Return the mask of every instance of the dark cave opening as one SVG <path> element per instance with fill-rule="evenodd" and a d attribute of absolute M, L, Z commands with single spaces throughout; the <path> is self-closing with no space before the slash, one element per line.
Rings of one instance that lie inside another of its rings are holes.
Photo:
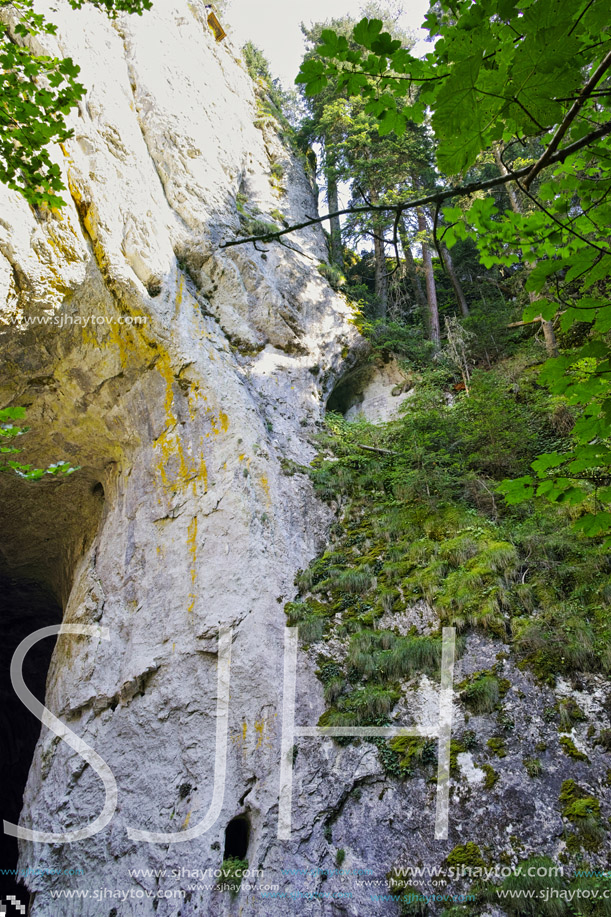
<path fill-rule="evenodd" d="M 236 859 L 245 860 L 248 848 L 250 831 L 250 825 L 247 817 L 243 816 L 238 816 L 230 821 L 226 826 L 225 833 L 224 860 L 235 858 Z"/>
<path fill-rule="evenodd" d="M 372 372 L 372 367 L 369 363 L 357 367 L 339 379 L 328 398 L 326 405 L 326 411 L 345 415 L 354 408 L 358 408 L 363 400 L 363 392 Z"/>
<path fill-rule="evenodd" d="M 19 825 L 25 786 L 42 725 L 15 694 L 10 677 L 10 666 L 13 655 L 21 641 L 43 627 L 60 624 L 71 592 L 76 566 L 89 549 L 97 531 L 104 505 L 104 494 L 99 474 L 82 472 L 68 479 L 30 482 L 6 472 L 0 474 L 0 724 L 2 743 L 0 770 L 0 819 Z M 27 651 L 23 666 L 23 676 L 26 686 L 39 701 L 45 702 L 48 672 L 56 640 L 54 635 L 38 641 Z M 0 823 L 0 896 L 13 895 L 25 905 L 29 899 L 24 880 L 17 882 L 13 871 L 18 865 L 18 839 L 4 833 Z"/>
<path fill-rule="evenodd" d="M 353 392 L 349 382 L 345 382 L 336 386 L 328 399 L 326 407 L 327 411 L 345 415 L 353 403 Z"/>
<path fill-rule="evenodd" d="M 41 730 L 41 723 L 22 703 L 13 690 L 10 677 L 10 667 L 12 656 L 21 641 L 40 628 L 61 622 L 62 610 L 56 598 L 46 585 L 31 579 L 22 579 L 0 570 L 0 724 L 2 739 L 2 753 L 0 765 L 0 814 L 2 819 L 18 824 L 23 801 L 23 795 L 36 744 Z M 46 638 L 36 643 L 30 650 L 24 660 L 23 673 L 26 685 L 38 699 L 44 700 L 47 674 L 56 638 Z M 3 895 L 13 894 L 24 904 L 29 897 L 24 887 L 8 874 L 6 870 L 16 870 L 18 855 L 17 839 L 2 832 L 0 836 L 0 877 Z"/>

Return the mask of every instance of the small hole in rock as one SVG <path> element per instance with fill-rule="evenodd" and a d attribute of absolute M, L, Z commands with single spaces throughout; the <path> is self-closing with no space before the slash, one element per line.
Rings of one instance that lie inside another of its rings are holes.
<path fill-rule="evenodd" d="M 250 825 L 248 819 L 244 816 L 240 816 L 231 820 L 228 824 L 225 830 L 225 843 L 223 860 L 234 858 L 242 860 L 246 859 L 248 847 L 250 830 Z"/>

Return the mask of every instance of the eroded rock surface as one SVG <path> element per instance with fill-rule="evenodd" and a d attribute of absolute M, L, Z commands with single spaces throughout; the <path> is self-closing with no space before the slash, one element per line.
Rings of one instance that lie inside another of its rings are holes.
<path fill-rule="evenodd" d="M 89 90 L 73 119 L 74 137 L 58 155 L 69 193 L 61 214 L 34 212 L 17 194 L 0 187 L 0 259 L 2 286 L 2 404 L 28 407 L 27 460 L 41 466 L 62 458 L 82 467 L 73 478 L 36 484 L 0 477 L 3 494 L 2 568 L 5 573 L 47 584 L 65 605 L 64 622 L 107 626 L 111 640 L 65 635 L 58 639 L 47 684 L 47 705 L 102 755 L 117 779 L 120 805 L 110 826 L 94 837 L 69 846 L 22 843 L 21 866 L 36 869 L 82 865 L 86 876 L 74 887 L 158 889 L 156 878 L 130 879 L 128 869 L 221 865 L 224 827 L 233 815 L 248 811 L 251 822 L 250 863 L 263 862 L 276 839 L 280 713 L 285 601 L 292 595 L 294 573 L 318 551 L 327 526 L 328 510 L 314 499 L 306 477 L 283 474 L 282 461 L 308 462 L 314 453 L 309 441 L 334 380 L 361 348 L 346 301 L 335 295 L 314 267 L 327 256 L 321 231 L 301 232 L 288 247 L 220 249 L 238 231 L 237 193 L 264 216 L 276 208 L 294 220 L 317 207 L 299 157 L 284 148 L 272 130 L 259 131 L 253 85 L 232 43 L 217 45 L 205 22 L 203 5 L 159 1 L 150 15 L 109 20 L 92 6 L 75 13 L 64 3 L 48 15 L 60 26 L 49 50 L 73 57 Z M 85 824 L 103 808 L 102 782 L 66 745 L 44 729 L 29 777 L 21 823 L 42 831 L 61 831 Z M 218 631 L 221 626 L 233 628 L 229 742 L 223 812 L 211 832 L 185 845 L 140 845 L 129 840 L 125 826 L 168 832 L 199 823 L 211 803 L 214 763 Z M 50 875 L 30 878 L 33 915 L 58 914 L 49 890 L 65 887 L 65 879 Z M 184 904 L 182 913 L 218 913 L 220 893 L 201 891 Z M 177 913 L 172 901 L 122 903 L 122 913 Z M 62 913 L 100 915 L 113 907 L 85 901 L 62 903 Z M 273 162 L 282 162 L 283 182 L 271 184 Z M 170 879 L 160 887 L 179 888 L 182 882 Z"/>

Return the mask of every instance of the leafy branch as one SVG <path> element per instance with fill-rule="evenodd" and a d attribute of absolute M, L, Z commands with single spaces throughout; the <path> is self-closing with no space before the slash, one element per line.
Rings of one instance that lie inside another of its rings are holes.
<path fill-rule="evenodd" d="M 0 454 L 4 455 L 19 454 L 22 450 L 14 445 L 17 438 L 28 432 L 29 428 L 13 422 L 25 419 L 26 409 L 22 407 L 11 407 L 0 410 Z M 4 464 L 0 464 L 0 472 L 10 470 L 26 480 L 39 480 L 46 475 L 57 477 L 63 477 L 68 476 L 79 470 L 79 466 L 74 467 L 68 461 L 61 461 L 51 464 L 45 469 L 35 468 L 30 464 L 25 464 L 12 460 L 5 460 Z"/>
<path fill-rule="evenodd" d="M 556 151 L 569 128 L 586 101 L 592 94 L 597 84 L 611 65 L 611 50 L 596 69 L 579 94 L 573 105 L 564 118 L 551 140 L 545 151 L 532 168 L 524 182 L 524 187 L 528 190 L 536 177 L 550 162 L 551 158 Z"/>
<path fill-rule="evenodd" d="M 34 12 L 32 0 L 0 0 L 0 14 L 16 12 L 19 18 L 15 25 L 0 21 L 0 181 L 21 194 L 31 205 L 58 208 L 65 204 L 60 192 L 65 190 L 60 168 L 51 155 L 52 145 L 64 143 L 73 136 L 66 119 L 70 112 L 85 95 L 86 89 L 77 79 L 80 69 L 70 57 L 62 58 L 37 53 L 22 42 L 30 36 L 56 35 L 57 27 L 42 15 Z M 90 0 L 113 19 L 119 12 L 140 13 L 152 5 L 150 0 Z M 85 0 L 69 0 L 75 10 L 84 5 Z"/>

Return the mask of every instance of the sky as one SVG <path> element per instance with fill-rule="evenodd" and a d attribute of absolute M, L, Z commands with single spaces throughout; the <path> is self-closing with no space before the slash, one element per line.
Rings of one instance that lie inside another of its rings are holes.
<path fill-rule="evenodd" d="M 259 0 L 231 0 L 226 15 L 228 29 L 232 38 L 240 46 L 249 40 L 262 50 L 270 62 L 272 74 L 279 77 L 287 87 L 292 86 L 300 65 L 304 49 L 303 38 L 299 25 L 302 21 L 307 24 L 332 18 L 338 18 L 348 13 L 358 18 L 363 0 Z M 404 0 L 403 5 L 404 13 L 400 24 L 417 31 L 429 6 L 429 0 Z M 418 53 L 418 47 L 411 53 Z"/>

